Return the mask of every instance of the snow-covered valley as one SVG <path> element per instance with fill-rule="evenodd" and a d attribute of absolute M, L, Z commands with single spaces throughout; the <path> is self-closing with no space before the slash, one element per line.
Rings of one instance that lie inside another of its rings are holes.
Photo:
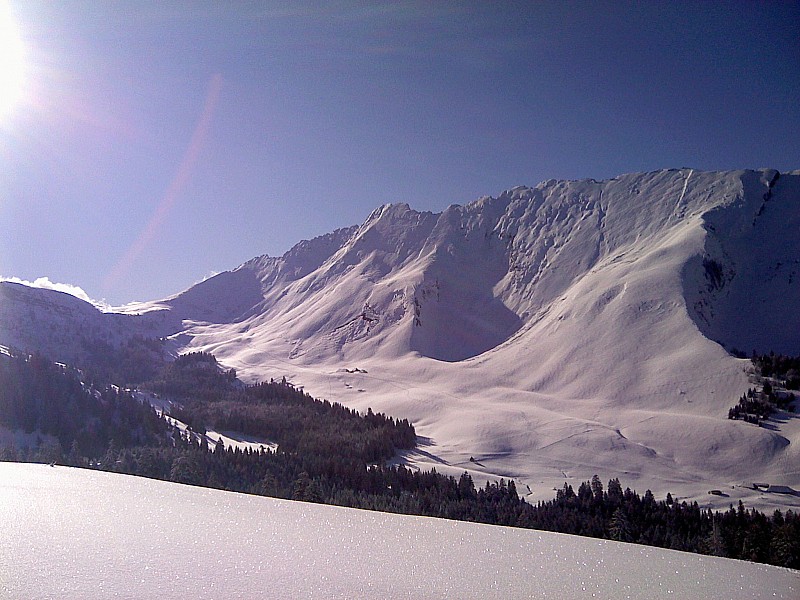
<path fill-rule="evenodd" d="M 419 450 L 403 457 L 410 464 L 457 475 L 468 469 L 476 481 L 503 476 L 531 489 L 531 500 L 548 499 L 565 481 L 575 485 L 598 473 L 603 480 L 618 476 L 625 486 L 724 508 L 742 498 L 749 507 L 768 508 L 800 505 L 799 495 L 766 493 L 743 486 L 758 481 L 800 490 L 800 418 L 784 411 L 761 427 L 727 419 L 727 411 L 750 385 L 751 361 L 734 358 L 730 350 L 800 353 L 800 174 L 770 170 L 709 173 L 683 169 L 621 176 L 607 181 L 547 181 L 533 188 L 517 188 L 439 213 L 420 213 L 401 203 L 377 208 L 362 224 L 298 244 L 282 257 L 259 257 L 168 299 L 128 306 L 108 314 L 67 295 L 0 282 L 0 343 L 44 352 L 56 360 L 75 361 L 96 338 L 112 344 L 133 335 L 167 337 L 169 352 L 210 351 L 247 382 L 284 376 L 313 395 L 366 411 L 367 407 L 412 421 L 421 437 Z M 708 495 L 711 488 L 724 490 L 724 495 Z"/>
<path fill-rule="evenodd" d="M 499 595 L 514 598 L 702 598 L 713 599 L 796 598 L 800 590 L 798 572 L 787 569 L 604 540 L 419 517 L 402 516 L 252 496 L 102 472 L 42 465 L 0 463 L 0 595 L 17 600 L 192 597 L 259 598 L 476 598 Z"/>

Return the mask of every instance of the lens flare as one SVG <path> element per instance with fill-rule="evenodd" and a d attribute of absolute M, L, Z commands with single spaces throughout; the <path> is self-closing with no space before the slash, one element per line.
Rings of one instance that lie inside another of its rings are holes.
<path fill-rule="evenodd" d="M 25 74 L 25 49 L 19 29 L 8 1 L 0 0 L 0 118 L 6 116 L 20 100 L 24 86 Z"/>

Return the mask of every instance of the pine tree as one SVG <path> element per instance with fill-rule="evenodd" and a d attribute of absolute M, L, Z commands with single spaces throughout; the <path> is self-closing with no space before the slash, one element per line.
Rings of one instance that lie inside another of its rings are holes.
<path fill-rule="evenodd" d="M 291 500 L 305 500 L 308 493 L 308 489 L 311 484 L 311 480 L 309 475 L 306 471 L 302 471 L 294 482 Z"/>
<path fill-rule="evenodd" d="M 592 478 L 591 483 L 591 487 L 595 501 L 602 504 L 603 498 L 603 485 L 598 475 L 596 473 Z"/>
<path fill-rule="evenodd" d="M 175 482 L 193 485 L 200 485 L 203 483 L 197 462 L 192 454 L 183 454 L 174 459 L 170 471 L 170 480 Z"/>
<path fill-rule="evenodd" d="M 609 535 L 612 540 L 627 542 L 633 541 L 633 537 L 631 531 L 631 527 L 628 516 L 623 508 L 619 507 L 615 511 L 609 523 Z"/>
<path fill-rule="evenodd" d="M 705 541 L 705 549 L 709 555 L 715 556 L 726 557 L 727 555 L 720 525 L 715 518 L 712 527 L 712 528 Z"/>

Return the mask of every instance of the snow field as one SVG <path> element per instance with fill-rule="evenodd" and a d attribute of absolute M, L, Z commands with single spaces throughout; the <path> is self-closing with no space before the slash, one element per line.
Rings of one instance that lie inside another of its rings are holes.
<path fill-rule="evenodd" d="M 606 181 L 546 181 L 533 188 L 520 187 L 436 214 L 416 212 L 404 203 L 377 208 L 362 225 L 298 244 L 281 258 L 259 257 L 169 299 L 136 308 L 143 314 L 107 315 L 68 304 L 63 298 L 47 313 L 44 294 L 37 294 L 35 307 L 15 306 L 11 291 L 0 305 L 0 343 L 20 343 L 24 336 L 46 335 L 68 312 L 83 323 L 72 329 L 105 329 L 114 340 L 133 322 L 148 334 L 168 335 L 175 351 L 207 350 L 247 381 L 286 377 L 316 397 L 411 420 L 426 443 L 410 463 L 458 472 L 464 466 L 489 478 L 510 477 L 549 498 L 565 481 L 575 486 L 597 474 L 662 498 L 667 492 L 725 510 L 730 500 L 707 495 L 708 490 L 760 480 L 800 490 L 800 417 L 784 412 L 761 428 L 727 420 L 727 411 L 751 384 L 748 361 L 733 358 L 723 346 L 800 354 L 800 237 L 800 174 L 768 170 L 709 173 L 685 169 L 625 175 Z M 800 497 L 740 490 L 748 506 L 766 510 L 800 506 Z M 32 340 L 59 360 L 56 350 L 74 338 Z M 119 318 L 104 326 L 101 317 Z"/>
<path fill-rule="evenodd" d="M 256 598 L 475 598 L 500 595 L 513 598 L 695 598 L 718 599 L 797 598 L 800 591 L 798 572 L 764 565 L 560 534 L 364 511 L 251 496 L 102 472 L 42 465 L 0 463 L 0 596 L 18 600 L 195 597 Z"/>

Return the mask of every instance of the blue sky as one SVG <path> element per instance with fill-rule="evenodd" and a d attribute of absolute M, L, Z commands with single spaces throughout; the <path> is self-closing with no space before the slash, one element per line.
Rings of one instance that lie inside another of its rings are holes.
<path fill-rule="evenodd" d="M 159 298 L 179 291 L 215 271 L 227 270 L 259 254 L 280 255 L 297 242 L 364 220 L 374 207 L 388 202 L 407 202 L 416 209 L 437 211 L 518 185 L 533 185 L 547 178 L 609 178 L 621 173 L 687 166 L 701 169 L 800 168 L 800 5 L 796 2 L 504 2 L 181 2 L 0 0 L 0 10 L 10 10 L 24 47 L 25 78 L 19 98 L 0 120 L 0 276 L 69 282 L 113 304 Z"/>

